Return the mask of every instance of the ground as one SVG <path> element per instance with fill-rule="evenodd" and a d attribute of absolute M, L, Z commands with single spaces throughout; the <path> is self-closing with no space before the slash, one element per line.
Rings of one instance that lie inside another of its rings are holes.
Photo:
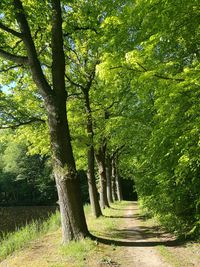
<path fill-rule="evenodd" d="M 123 202 L 112 205 L 111 209 L 105 211 L 105 217 L 95 220 L 89 215 L 87 219 L 90 230 L 95 236 L 100 237 L 95 241 L 86 240 L 79 243 L 81 244 L 73 243 L 63 247 L 61 244 L 61 235 L 60 231 L 52 232 L 33 242 L 25 249 L 17 252 L 0 263 L 0 267 L 96 267 L 112 266 L 115 267 L 157 267 L 187 267 L 191 266 L 196 267 L 200 267 L 200 245 L 193 243 L 183 243 L 179 242 L 171 235 L 160 229 L 156 224 L 149 220 L 145 221 L 139 214 L 138 207 L 136 202 Z"/>

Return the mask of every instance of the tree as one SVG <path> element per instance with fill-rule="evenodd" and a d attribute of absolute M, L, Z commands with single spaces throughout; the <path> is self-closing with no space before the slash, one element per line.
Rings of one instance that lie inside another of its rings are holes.
<path fill-rule="evenodd" d="M 0 27 L 3 32 L 3 37 L 5 42 L 9 39 L 6 35 L 10 34 L 21 41 L 24 45 L 23 50 L 24 55 L 12 54 L 10 50 L 0 49 L 0 56 L 7 61 L 12 61 L 17 64 L 25 66 L 25 71 L 32 74 L 32 78 L 44 100 L 44 103 L 48 118 L 48 123 L 50 135 L 51 148 L 53 163 L 53 168 L 58 192 L 61 215 L 63 242 L 67 242 L 73 239 L 77 240 L 88 235 L 88 231 L 81 201 L 80 187 L 70 140 L 70 135 L 66 110 L 66 101 L 67 93 L 65 83 L 65 57 L 63 47 L 62 16 L 62 8 L 59 0 L 51 1 L 45 5 L 46 16 L 51 23 L 51 55 L 52 65 L 51 69 L 52 81 L 48 81 L 49 77 L 45 76 L 45 72 L 42 67 L 42 62 L 39 57 L 38 47 L 38 43 L 34 41 L 34 37 L 31 33 L 31 28 L 33 21 L 28 21 L 32 5 L 36 5 L 36 1 L 32 2 L 24 8 L 20 0 L 15 0 L 8 3 L 3 2 L 1 6 L 3 15 L 10 14 L 15 16 L 17 23 L 10 23 L 10 24 L 21 31 L 15 30 L 1 23 Z M 50 31 L 46 24 L 46 34 L 49 42 Z M 47 48 L 45 52 L 49 55 L 49 51 Z M 4 22 L 10 22 L 10 18 Z M 6 47 L 10 47 L 7 42 Z M 36 11 L 39 12 L 37 8 Z"/>

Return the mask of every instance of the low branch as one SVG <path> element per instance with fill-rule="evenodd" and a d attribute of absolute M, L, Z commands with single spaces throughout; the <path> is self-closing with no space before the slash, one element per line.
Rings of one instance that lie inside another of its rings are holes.
<path fill-rule="evenodd" d="M 82 86 L 82 85 L 77 83 L 73 81 L 72 80 L 66 73 L 65 75 L 66 79 L 73 85 L 76 87 L 78 87 L 82 89 L 83 90 L 85 90 L 84 86 Z"/>
<path fill-rule="evenodd" d="M 0 70 L 0 73 L 9 71 L 9 70 L 13 69 L 24 66 L 21 64 L 16 64 L 18 65 L 14 65 L 7 68 L 3 69 Z"/>
<path fill-rule="evenodd" d="M 83 95 L 81 94 L 83 93 L 71 93 L 73 94 L 68 94 L 67 98 L 81 98 L 79 96 Z"/>
<path fill-rule="evenodd" d="M 23 38 L 23 37 L 22 33 L 16 31 L 12 29 L 11 29 L 3 24 L 1 22 L 0 25 L 0 29 L 1 29 L 9 33 L 10 33 L 15 36 L 21 39 Z"/>
<path fill-rule="evenodd" d="M 7 60 L 15 62 L 19 64 L 28 64 L 29 62 L 28 57 L 15 55 L 5 51 L 4 50 L 0 48 L 0 57 L 1 57 Z"/>
<path fill-rule="evenodd" d="M 24 122 L 19 122 L 16 124 L 10 125 L 0 126 L 0 129 L 15 129 L 21 126 L 27 125 L 38 122 L 39 123 L 45 123 L 45 120 L 38 118 L 33 118 L 29 120 Z"/>
<path fill-rule="evenodd" d="M 130 68 L 131 67 L 122 66 L 122 65 L 111 67 L 110 70 L 117 69 L 124 69 L 137 72 L 142 73 L 150 71 L 138 62 L 137 63 L 137 64 L 142 70 Z M 152 76 L 153 76 L 160 79 L 169 80 L 181 82 L 186 80 L 182 78 L 175 78 L 162 75 L 158 74 L 152 74 Z"/>
<path fill-rule="evenodd" d="M 180 82 L 185 80 L 186 79 L 180 78 L 175 78 L 162 75 L 158 74 L 153 74 L 153 76 L 158 78 L 168 80 L 179 81 Z M 137 65 L 145 71 L 143 72 L 148 72 L 148 69 L 147 69 L 142 65 L 138 62 L 137 61 Z"/>

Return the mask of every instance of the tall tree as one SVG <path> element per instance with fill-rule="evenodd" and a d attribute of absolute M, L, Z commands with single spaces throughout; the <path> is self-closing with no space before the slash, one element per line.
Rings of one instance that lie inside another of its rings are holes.
<path fill-rule="evenodd" d="M 10 34 L 20 39 L 20 42 L 23 42 L 26 55 L 22 55 L 13 54 L 3 49 L 0 49 L 0 56 L 7 61 L 12 61 L 21 65 L 25 65 L 27 70 L 31 72 L 32 78 L 44 100 L 45 107 L 48 118 L 48 123 L 50 135 L 53 164 L 53 168 L 58 192 L 61 215 L 63 242 L 67 242 L 73 239 L 77 240 L 89 235 L 82 206 L 80 187 L 70 140 L 70 134 L 68 125 L 68 121 L 66 113 L 66 101 L 67 93 L 65 85 L 65 57 L 63 47 L 62 16 L 60 0 L 50 1 L 46 4 L 50 12 L 45 15 L 50 17 L 51 25 L 51 55 L 52 65 L 51 70 L 52 80 L 50 84 L 43 70 L 33 37 L 31 33 L 30 24 L 27 13 L 20 0 L 12 0 L 9 6 L 4 3 L 2 11 L 5 17 L 10 6 L 10 13 L 15 16 L 17 23 L 16 28 L 18 27 L 21 31 L 14 30 L 0 23 L 0 27 L 4 33 Z M 49 29 L 46 24 L 47 30 Z"/>

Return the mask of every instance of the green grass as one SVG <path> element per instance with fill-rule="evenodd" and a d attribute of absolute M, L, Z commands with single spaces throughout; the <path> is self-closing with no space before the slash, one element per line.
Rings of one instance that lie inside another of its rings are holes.
<path fill-rule="evenodd" d="M 64 258 L 68 261 L 66 262 L 71 262 L 75 264 L 77 265 L 75 266 L 81 266 L 79 267 L 85 266 L 85 263 L 86 259 L 90 257 L 90 254 L 92 254 L 96 247 L 96 242 L 89 239 L 83 239 L 85 240 L 81 240 L 78 242 L 73 241 L 71 242 L 67 245 L 63 245 L 61 248 L 61 254 L 66 257 Z"/>
<path fill-rule="evenodd" d="M 83 267 L 87 267 L 87 259 L 95 259 L 94 264 L 98 263 L 101 264 L 105 264 L 109 266 L 113 263 L 112 258 L 113 250 L 116 254 L 116 249 L 115 245 L 107 246 L 102 245 L 97 242 L 90 239 L 86 239 L 76 242 L 73 241 L 68 244 L 61 247 L 60 252 L 65 258 L 66 262 L 73 263 L 73 266 Z M 91 213 L 91 209 L 89 205 L 86 205 L 84 208 L 85 213 L 89 230 L 93 235 L 108 239 L 108 235 L 110 239 L 116 238 L 113 233 L 114 229 L 118 228 L 121 221 L 114 216 L 123 216 L 124 212 L 123 208 L 127 207 L 127 202 L 123 201 L 123 202 L 111 204 L 114 209 L 107 208 L 102 211 L 105 216 L 102 216 L 97 219 L 93 217 Z M 66 265 L 62 265 L 58 266 L 56 265 L 52 267 L 62 267 Z M 112 218 L 108 217 L 112 215 Z"/>
<path fill-rule="evenodd" d="M 43 222 L 39 221 L 34 221 L 13 233 L 8 234 L 3 236 L 2 240 L 0 242 L 0 260 L 4 259 L 15 251 L 23 248 L 27 246 L 30 242 L 47 233 L 47 232 L 54 231 L 60 227 L 60 216 L 58 210 L 56 213 L 50 216 L 47 220 Z"/>
<path fill-rule="evenodd" d="M 117 217 L 123 216 L 124 215 L 124 211 L 123 208 L 127 207 L 127 203 L 126 201 L 122 201 L 121 203 L 117 202 L 113 203 L 111 208 L 107 208 L 102 211 L 105 216 L 106 217 L 102 216 L 100 218 L 96 219 L 92 216 L 90 211 L 88 211 L 86 212 L 87 222 L 90 230 L 92 234 L 99 236 L 103 236 L 106 232 L 106 236 L 110 231 L 110 235 L 113 229 L 117 228 L 120 222 L 120 221 Z M 115 217 L 116 215 L 116 219 Z"/>
<path fill-rule="evenodd" d="M 4 259 L 8 256 L 14 252 L 22 249 L 29 246 L 31 242 L 41 237 L 47 233 L 55 231 L 60 228 L 60 216 L 59 212 L 57 212 L 50 216 L 48 220 L 43 222 L 39 221 L 35 221 L 29 224 L 15 232 L 4 236 L 0 242 L 0 261 Z M 78 266 L 80 267 L 87 266 L 85 262 L 87 258 L 93 257 L 97 257 L 99 262 L 107 262 L 112 261 L 112 254 L 116 249 L 115 245 L 106 247 L 99 244 L 95 241 L 89 239 L 85 239 L 77 242 L 70 242 L 69 244 L 58 247 L 59 254 L 68 261 L 72 263 L 73 266 Z M 114 216 L 122 216 L 124 212 L 123 208 L 127 207 L 127 202 L 123 202 L 117 203 L 112 204 L 112 209 L 107 208 L 102 211 L 104 215 L 97 219 L 91 215 L 91 210 L 90 205 L 85 205 L 84 209 L 86 217 L 89 230 L 93 235 L 104 238 L 117 238 L 114 234 L 113 229 L 119 228 L 119 224 L 123 221 Z M 55 267 L 62 267 L 62 259 L 59 264 L 55 265 Z M 105 253 L 107 257 L 105 260 Z"/>
<path fill-rule="evenodd" d="M 158 246 L 157 248 L 160 253 L 166 261 L 168 263 L 173 267 L 179 267 L 183 266 L 183 262 L 181 263 L 178 258 L 169 251 L 168 248 L 167 248 L 164 246 Z"/>

